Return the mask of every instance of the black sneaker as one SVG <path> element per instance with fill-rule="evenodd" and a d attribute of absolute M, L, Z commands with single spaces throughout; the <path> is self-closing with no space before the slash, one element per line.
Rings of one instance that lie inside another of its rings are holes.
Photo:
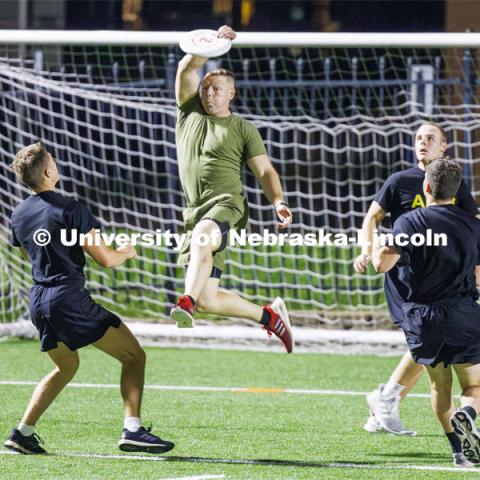
<path fill-rule="evenodd" d="M 34 433 L 29 436 L 24 436 L 18 429 L 13 429 L 11 433 L 9 438 L 5 441 L 4 446 L 9 449 L 23 454 L 47 454 L 47 452 L 39 445 L 44 443 L 42 439 L 38 435 Z"/>
<path fill-rule="evenodd" d="M 121 451 L 129 452 L 165 453 L 173 449 L 175 445 L 171 442 L 160 439 L 159 437 L 150 433 L 151 427 L 146 429 L 141 427 L 137 432 L 131 432 L 127 429 L 123 430 L 121 438 L 118 444 Z"/>

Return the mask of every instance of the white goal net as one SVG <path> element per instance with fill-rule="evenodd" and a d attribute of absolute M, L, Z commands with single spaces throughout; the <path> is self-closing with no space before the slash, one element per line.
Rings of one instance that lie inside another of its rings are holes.
<path fill-rule="evenodd" d="M 479 122 L 477 59 L 468 33 L 450 44 L 447 36 L 437 36 L 427 44 L 417 41 L 383 42 L 350 35 L 348 42 L 344 35 L 304 37 L 288 47 L 283 33 L 241 38 L 232 52 L 209 65 L 229 67 L 237 76 L 238 92 L 234 110 L 257 124 L 282 182 L 295 219 L 290 231 L 304 234 L 322 229 L 332 233 L 355 234 L 374 195 L 389 174 L 415 164 L 411 135 L 423 120 L 439 122 L 449 134 L 449 154 L 463 162 L 466 181 L 476 196 L 478 192 Z M 176 64 L 181 57 L 175 37 L 166 33 L 142 39 L 131 32 L 118 32 L 113 41 L 91 31 L 84 35 L 58 32 L 44 44 L 33 41 L 31 32 L 15 32 L 16 37 L 0 40 L 0 322 L 14 322 L 28 316 L 29 267 L 9 244 L 10 217 L 13 209 L 29 192 L 15 181 L 10 166 L 16 151 L 27 144 L 41 140 L 58 161 L 62 178 L 60 190 L 86 203 L 102 223 L 105 232 L 177 232 L 182 228 L 181 211 L 185 203 L 178 177 L 174 134 L 175 116 L 173 85 Z M 356 275 L 351 264 L 360 250 L 353 245 L 341 249 L 328 246 L 230 248 L 221 284 L 262 305 L 278 295 L 283 296 L 297 323 L 313 326 L 378 327 L 389 325 L 383 294 L 383 278 L 372 271 L 365 275 Z M 103 270 L 90 261 L 87 267 L 88 287 L 98 301 L 125 317 L 163 320 L 183 284 L 184 269 L 176 266 L 176 252 L 165 246 L 140 247 L 138 258 L 115 270 Z M 250 204 L 250 232 L 275 231 L 276 218 L 250 171 L 245 171 L 245 190 Z"/>

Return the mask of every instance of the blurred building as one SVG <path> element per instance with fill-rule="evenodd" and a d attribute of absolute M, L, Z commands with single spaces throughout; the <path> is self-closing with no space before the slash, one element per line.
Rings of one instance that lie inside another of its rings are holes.
<path fill-rule="evenodd" d="M 1 11 L 0 28 L 63 29 L 121 29 L 144 30 L 188 30 L 196 28 L 214 28 L 221 24 L 229 24 L 238 30 L 257 31 L 342 31 L 347 32 L 378 31 L 419 32 L 480 30 L 480 0 L 402 0 L 398 1 L 370 0 L 175 0 L 0 0 Z"/>

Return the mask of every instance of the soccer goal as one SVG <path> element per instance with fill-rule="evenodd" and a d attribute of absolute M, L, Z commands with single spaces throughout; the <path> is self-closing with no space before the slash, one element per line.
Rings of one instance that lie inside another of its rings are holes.
<path fill-rule="evenodd" d="M 476 196 L 479 190 L 480 133 L 479 83 L 476 70 L 480 34 L 374 34 L 280 33 L 240 33 L 229 54 L 211 61 L 206 67 L 224 66 L 236 73 L 237 82 L 236 112 L 254 122 L 262 134 L 270 156 L 282 180 L 295 219 L 290 231 L 305 234 L 323 229 L 330 233 L 355 234 L 373 197 L 389 174 L 415 164 L 411 135 L 423 120 L 439 122 L 448 133 L 449 154 L 463 162 L 466 181 Z M 105 232 L 178 232 L 182 227 L 183 196 L 177 173 L 175 142 L 175 106 L 173 91 L 176 66 L 182 54 L 177 45 L 182 32 L 81 32 L 0 30 L 0 319 L 5 324 L 28 318 L 29 267 L 9 244 L 10 215 L 14 207 L 29 193 L 16 182 L 9 166 L 17 149 L 40 139 L 59 162 L 62 178 L 61 189 L 85 203 L 101 220 Z M 353 245 L 345 246 L 231 247 L 221 284 L 262 305 L 278 295 L 285 299 L 296 325 L 345 329 L 390 328 L 383 293 L 383 278 L 371 270 L 365 275 L 355 274 L 352 263 L 360 248 Z M 176 265 L 176 253 L 170 246 L 139 247 L 139 258 L 118 269 L 106 271 L 89 262 L 87 268 L 88 287 L 97 300 L 124 317 L 162 322 L 183 284 L 184 271 Z M 275 231 L 276 218 L 251 172 L 245 170 L 245 183 L 250 209 L 250 232 Z"/>

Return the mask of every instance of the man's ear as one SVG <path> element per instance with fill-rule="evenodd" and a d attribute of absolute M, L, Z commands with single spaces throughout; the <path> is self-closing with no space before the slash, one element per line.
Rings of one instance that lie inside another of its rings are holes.
<path fill-rule="evenodd" d="M 430 185 L 426 179 L 424 187 L 426 193 L 431 194 L 431 189 Z"/>
<path fill-rule="evenodd" d="M 231 100 L 235 97 L 236 93 L 236 89 L 234 88 L 232 88 L 229 93 L 229 99 Z"/>

